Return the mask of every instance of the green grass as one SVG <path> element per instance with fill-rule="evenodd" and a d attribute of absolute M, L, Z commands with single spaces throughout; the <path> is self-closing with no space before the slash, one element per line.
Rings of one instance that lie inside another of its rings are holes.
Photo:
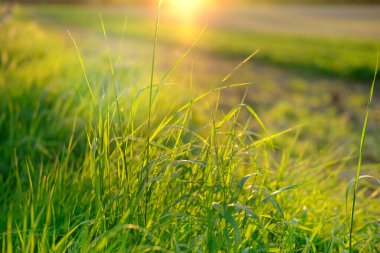
<path fill-rule="evenodd" d="M 340 177 L 342 172 L 353 167 L 352 154 L 340 149 L 345 143 L 335 142 L 336 146 L 322 145 L 311 137 L 315 132 L 302 133 L 304 127 L 283 128 L 281 132 L 273 132 L 253 106 L 245 105 L 245 99 L 228 111 L 220 110 L 218 97 L 225 91 L 245 86 L 237 84 L 215 89 L 203 95 L 194 95 L 193 91 L 173 88 L 170 84 L 156 83 L 153 71 L 151 85 L 133 86 L 133 69 L 116 70 L 112 55 L 99 61 L 83 54 L 78 46 L 79 61 L 74 47 L 61 42 L 61 38 L 26 20 L 1 25 L 0 98 L 0 158 L 2 169 L 0 180 L 0 244 L 3 252 L 146 252 L 150 251 L 191 252 L 339 252 L 350 249 L 351 209 L 345 204 L 352 198 L 345 199 L 348 182 Z M 370 181 L 355 188 L 355 228 L 352 239 L 353 252 L 377 252 L 380 241 L 378 214 L 379 199 L 376 193 L 376 181 Z M 327 128 L 328 121 L 337 122 L 333 114 L 331 118 L 319 118 L 318 130 Z M 305 117 L 306 112 L 298 108 L 291 108 Z M 168 106 L 167 100 L 177 102 Z"/>

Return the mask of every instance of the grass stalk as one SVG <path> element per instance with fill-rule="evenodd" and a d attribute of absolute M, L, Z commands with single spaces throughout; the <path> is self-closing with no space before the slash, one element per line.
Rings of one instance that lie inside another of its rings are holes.
<path fill-rule="evenodd" d="M 354 252 L 353 251 L 353 247 L 352 242 L 353 236 L 354 218 L 356 201 L 359 181 L 360 177 L 362 163 L 363 157 L 364 145 L 367 131 L 367 127 L 369 116 L 370 108 L 372 103 L 374 91 L 375 84 L 377 76 L 379 64 L 379 54 L 378 54 L 375 72 L 374 74 L 374 78 L 371 86 L 370 91 L 369 97 L 366 109 L 366 112 L 363 125 L 360 143 L 358 162 L 357 167 L 354 187 L 352 205 L 350 224 L 349 245 L 349 247 L 350 253 Z"/>
<path fill-rule="evenodd" d="M 148 186 L 150 170 L 149 165 L 151 159 L 150 155 L 151 137 L 152 112 L 153 96 L 153 90 L 154 78 L 155 68 L 156 54 L 158 38 L 159 29 L 160 15 L 162 1 L 159 0 L 157 6 L 157 11 L 155 27 L 155 33 L 154 38 L 152 55 L 151 70 L 150 76 L 149 93 L 148 116 L 147 130 L 147 134 L 146 143 L 147 141 L 146 150 L 146 161 L 144 166 L 146 166 L 145 184 L 146 190 L 145 206 L 144 217 L 145 225 L 147 225 L 147 216 L 150 188 Z"/>

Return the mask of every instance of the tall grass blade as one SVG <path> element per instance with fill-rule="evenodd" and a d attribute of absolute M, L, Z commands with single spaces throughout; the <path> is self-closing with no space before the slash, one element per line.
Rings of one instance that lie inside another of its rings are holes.
<path fill-rule="evenodd" d="M 350 253 L 354 252 L 353 251 L 352 245 L 352 241 L 354 221 L 355 208 L 358 186 L 359 181 L 362 163 L 364 146 L 366 135 L 370 109 L 372 103 L 374 91 L 375 84 L 377 76 L 379 64 L 379 54 L 378 52 L 377 62 L 373 81 L 371 86 L 370 93 L 366 109 L 366 113 L 365 115 L 360 144 L 359 155 L 356 173 L 354 190 L 353 195 L 352 206 L 351 215 L 350 226 L 349 243 L 349 247 Z"/>
<path fill-rule="evenodd" d="M 161 6 L 163 1 L 162 0 L 158 2 L 157 8 L 157 12 L 155 28 L 155 33 L 154 37 L 152 57 L 151 68 L 150 80 L 149 93 L 148 116 L 147 132 L 147 136 L 146 140 L 147 144 L 146 151 L 146 160 L 145 165 L 149 164 L 150 162 L 150 150 L 151 134 L 152 114 L 153 92 L 154 77 L 155 67 L 156 55 L 158 36 L 159 30 L 160 16 Z M 145 225 L 147 225 L 147 213 L 150 189 L 147 189 L 146 191 L 145 210 L 144 215 Z M 147 186 L 149 179 L 149 167 L 148 165 L 145 177 L 145 185 Z"/>
<path fill-rule="evenodd" d="M 222 82 L 226 82 L 237 70 L 245 64 L 257 54 L 260 50 L 258 49 L 255 51 L 245 59 L 236 66 L 222 81 Z"/>
<path fill-rule="evenodd" d="M 93 105 L 95 105 L 95 100 L 93 92 L 88 78 L 87 73 L 85 69 L 83 59 L 80 51 L 78 46 L 76 42 L 69 31 L 68 30 L 68 34 L 72 41 L 76 49 L 77 53 L 81 66 L 85 79 L 88 89 L 90 93 Z"/>

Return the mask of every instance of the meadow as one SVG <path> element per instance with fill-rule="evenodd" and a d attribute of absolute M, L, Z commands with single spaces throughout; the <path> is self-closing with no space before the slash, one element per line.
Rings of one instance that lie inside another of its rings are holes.
<path fill-rule="evenodd" d="M 374 79 L 380 46 L 378 30 L 369 24 L 380 22 L 377 17 L 362 15 L 355 20 L 369 31 L 353 26 L 334 37 L 334 31 L 308 29 L 307 18 L 301 32 L 292 31 L 294 19 L 284 23 L 279 31 L 264 19 L 253 22 L 249 17 L 259 15 L 237 9 L 223 10 L 223 14 L 211 10 L 199 15 L 196 20 L 179 19 L 163 4 L 160 21 L 156 23 L 157 10 L 133 6 L 44 5 L 16 5 L 10 18 L 0 24 L 0 211 L 0 241 L 2 252 L 376 252 L 380 250 L 379 196 L 380 112 L 378 82 Z M 279 8 L 278 13 L 294 15 L 293 10 Z M 342 17 L 338 16 L 335 25 L 340 26 Z M 262 21 L 263 28 L 254 27 Z M 227 20 L 241 20 L 231 24 Z M 237 19 L 245 13 L 246 19 Z"/>

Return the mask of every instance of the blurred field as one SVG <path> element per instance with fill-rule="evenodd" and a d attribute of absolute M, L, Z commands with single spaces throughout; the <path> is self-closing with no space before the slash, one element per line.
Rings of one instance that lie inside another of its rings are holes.
<path fill-rule="evenodd" d="M 308 6 L 276 6 L 255 5 L 245 8 L 239 7 L 224 9 L 207 9 L 200 11 L 191 20 L 167 8 L 162 11 L 159 36 L 157 64 L 161 77 L 182 56 L 194 41 L 200 36 L 199 40 L 168 82 L 172 82 L 184 90 L 188 90 L 191 74 L 193 84 L 198 92 L 223 85 L 221 80 L 246 57 L 256 50 L 261 50 L 253 59 L 232 76 L 229 83 L 254 82 L 253 86 L 249 88 L 246 100 L 261 112 L 266 120 L 276 131 L 302 123 L 310 123 L 311 132 L 307 134 L 326 144 L 330 134 L 343 140 L 359 135 L 369 86 L 373 78 L 378 50 L 380 46 L 378 26 L 380 22 L 378 14 L 379 6 L 330 6 L 326 5 Z M 34 19 L 40 24 L 56 33 L 71 45 L 67 30 L 73 34 L 85 56 L 92 60 L 99 59 L 99 52 L 106 54 L 99 16 L 101 14 L 105 23 L 113 56 L 120 61 L 118 67 L 129 66 L 139 71 L 132 81 L 142 85 L 149 82 L 149 60 L 151 56 L 155 10 L 144 7 L 130 6 L 107 7 L 53 6 L 29 6 L 17 11 L 18 15 Z M 221 104 L 229 108 L 240 102 L 246 89 L 229 89 L 222 94 Z M 371 115 L 370 134 L 376 132 L 380 118 L 379 106 L 376 102 Z M 375 145 L 370 150 L 368 156 L 372 162 L 376 162 L 380 150 L 377 144 L 379 136 L 373 135 L 373 139 L 368 142 Z M 324 119 L 327 112 L 330 120 Z M 302 110 L 293 110 L 293 108 L 305 108 Z M 206 30 L 201 32 L 206 23 Z"/>
<path fill-rule="evenodd" d="M 258 48 L 262 51 L 255 59 L 278 66 L 290 69 L 364 80 L 370 82 L 372 78 L 376 53 L 379 46 L 377 26 L 380 20 L 376 15 L 378 6 L 360 7 L 307 7 L 271 7 L 253 6 L 251 11 L 230 8 L 223 10 L 210 10 L 198 11 L 194 17 L 187 17 L 169 10 L 162 13 L 160 42 L 189 45 L 196 38 L 204 25 L 209 23 L 209 27 L 196 48 L 241 60 Z M 126 38 L 134 38 L 151 41 L 153 35 L 150 31 L 154 28 L 154 19 L 149 19 L 155 11 L 134 7 L 106 8 L 46 7 L 40 6 L 31 8 L 35 18 L 46 21 L 45 24 L 55 24 L 64 29 L 71 29 L 80 28 L 94 32 L 100 32 L 98 13 L 102 13 L 110 35 L 121 35 L 125 33 Z M 126 18 L 128 19 L 126 28 L 124 28 Z"/>
<path fill-rule="evenodd" d="M 164 4 L 161 12 L 154 72 L 152 64 L 156 9 L 134 5 L 13 5 L 12 15 L 0 23 L 0 193 L 0 213 L 6 213 L 0 220 L 0 240 L 3 251 L 108 252 L 122 251 L 133 252 L 161 251 L 178 252 L 340 252 L 349 250 L 351 201 L 364 116 L 380 47 L 380 5 L 246 5 L 199 9 L 190 14 Z M 368 123 L 361 175 L 370 174 L 360 180 L 354 231 L 354 252 L 377 252 L 379 242 L 379 181 L 375 178 L 380 175 L 380 95 L 377 81 Z M 243 59 L 259 50 L 248 62 Z"/>

